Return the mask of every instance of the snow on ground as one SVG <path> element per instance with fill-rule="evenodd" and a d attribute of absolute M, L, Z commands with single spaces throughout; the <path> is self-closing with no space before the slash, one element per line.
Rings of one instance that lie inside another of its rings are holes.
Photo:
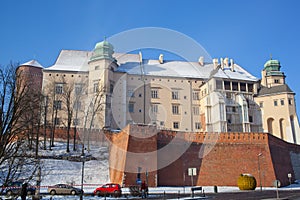
<path fill-rule="evenodd" d="M 41 188 L 41 193 L 47 193 L 47 187 L 50 185 L 54 185 L 60 183 L 72 184 L 79 188 L 81 187 L 82 163 L 73 161 L 52 159 L 43 159 L 41 162 L 42 173 Z M 109 166 L 108 159 L 109 155 L 107 146 L 102 144 L 98 145 L 92 144 L 89 151 L 84 152 L 88 155 L 98 159 L 94 160 L 86 161 L 84 165 L 84 186 L 83 188 L 85 193 L 92 193 L 95 189 L 101 185 L 109 182 Z M 66 146 L 64 142 L 56 142 L 52 150 L 41 150 L 41 155 L 46 156 L 55 156 L 62 155 L 81 156 L 81 148 L 79 145 L 77 152 L 72 150 L 73 146 L 70 145 L 71 152 L 67 155 L 66 150 Z M 150 195 L 155 195 L 164 193 L 169 194 L 191 194 L 191 187 L 156 187 L 154 188 L 149 188 Z M 228 192 L 241 192 L 237 187 L 232 187 L 218 186 L 217 189 L 219 193 Z M 279 190 L 300 190 L 300 182 L 296 182 L 290 186 L 279 188 Z M 77 200 L 79 196 L 55 196 L 51 199 L 60 200 Z M 205 193 L 214 193 L 214 186 L 204 186 L 203 189 Z M 102 199 L 105 199 L 103 198 L 89 196 L 83 198 L 87 200 Z M 129 194 L 129 188 L 122 188 L 122 194 Z M 263 187 L 263 190 L 277 190 L 273 187 Z M 43 199 L 49 199 L 52 197 L 49 195 L 43 197 Z M 260 191 L 260 186 L 255 189 Z M 105 198 L 108 200 L 116 198 Z M 35 181 L 31 183 L 35 186 Z M 120 200 L 123 198 L 117 198 Z M 5 199 L 4 196 L 1 198 Z"/>

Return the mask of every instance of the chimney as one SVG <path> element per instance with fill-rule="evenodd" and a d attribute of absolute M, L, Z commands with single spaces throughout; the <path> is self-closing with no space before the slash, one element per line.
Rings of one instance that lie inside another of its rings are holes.
<path fill-rule="evenodd" d="M 221 69 L 224 70 L 224 62 L 223 58 L 220 58 Z"/>
<path fill-rule="evenodd" d="M 160 54 L 159 57 L 159 63 L 162 64 L 163 64 L 163 54 Z"/>
<path fill-rule="evenodd" d="M 200 57 L 199 57 L 198 61 L 201 66 L 204 66 L 204 57 L 202 56 Z"/>
<path fill-rule="evenodd" d="M 231 72 L 232 70 L 234 72 L 235 71 L 234 68 L 234 63 L 233 59 L 230 59 Z"/>
<path fill-rule="evenodd" d="M 214 69 L 217 69 L 218 64 L 218 60 L 219 59 L 215 58 L 213 60 Z"/>
<path fill-rule="evenodd" d="M 224 63 L 225 67 L 229 67 L 229 58 L 225 58 L 224 61 Z"/>

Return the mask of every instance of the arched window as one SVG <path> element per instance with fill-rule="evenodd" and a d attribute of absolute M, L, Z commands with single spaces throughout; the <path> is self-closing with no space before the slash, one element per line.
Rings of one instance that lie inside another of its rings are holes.
<path fill-rule="evenodd" d="M 273 134 L 273 125 L 274 119 L 272 118 L 268 118 L 267 120 L 268 132 L 271 134 Z"/>
<path fill-rule="evenodd" d="M 296 140 L 295 129 L 294 120 L 294 116 L 292 115 L 291 114 L 290 119 L 291 126 L 292 132 L 293 140 L 296 145 Z"/>
<path fill-rule="evenodd" d="M 284 139 L 285 135 L 284 130 L 285 125 L 284 124 L 284 119 L 282 118 L 279 120 L 280 134 L 281 139 Z"/>

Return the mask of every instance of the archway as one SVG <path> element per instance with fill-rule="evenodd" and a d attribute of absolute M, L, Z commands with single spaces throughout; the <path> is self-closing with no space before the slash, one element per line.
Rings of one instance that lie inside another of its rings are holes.
<path fill-rule="evenodd" d="M 280 138 L 284 140 L 285 136 L 285 130 L 284 132 L 285 123 L 284 125 L 285 122 L 283 118 L 282 117 L 279 121 L 280 134 Z"/>
<path fill-rule="evenodd" d="M 296 144 L 297 141 L 296 140 L 295 128 L 294 121 L 294 116 L 292 115 L 291 114 L 290 119 L 291 126 L 292 132 L 293 142 Z"/>
<path fill-rule="evenodd" d="M 274 119 L 272 118 L 268 118 L 267 121 L 268 132 L 271 134 L 273 134 L 273 125 Z"/>

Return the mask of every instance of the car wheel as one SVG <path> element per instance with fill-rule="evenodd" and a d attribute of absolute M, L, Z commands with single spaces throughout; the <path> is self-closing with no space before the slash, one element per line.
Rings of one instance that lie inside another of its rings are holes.
<path fill-rule="evenodd" d="M 72 190 L 71 193 L 71 195 L 76 195 L 76 191 L 74 190 Z"/>
<path fill-rule="evenodd" d="M 7 196 L 11 196 L 13 194 L 11 190 L 9 190 L 6 192 Z"/>
<path fill-rule="evenodd" d="M 51 195 L 55 195 L 56 193 L 56 191 L 55 190 L 51 190 L 50 193 Z"/>
<path fill-rule="evenodd" d="M 97 191 L 96 194 L 99 198 L 101 196 L 101 192 L 99 191 Z"/>
<path fill-rule="evenodd" d="M 114 191 L 114 197 L 120 197 L 120 195 L 119 191 Z"/>

